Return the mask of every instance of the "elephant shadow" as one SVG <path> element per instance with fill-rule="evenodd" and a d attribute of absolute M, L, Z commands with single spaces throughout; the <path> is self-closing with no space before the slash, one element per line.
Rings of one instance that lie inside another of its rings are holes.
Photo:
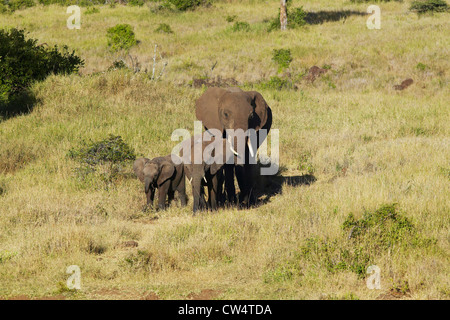
<path fill-rule="evenodd" d="M 256 203 L 253 207 L 257 207 L 265 204 L 269 202 L 272 197 L 279 194 L 282 194 L 283 186 L 290 186 L 294 187 L 307 186 L 313 184 L 317 179 L 314 175 L 310 174 L 299 175 L 291 176 L 283 175 L 280 172 L 275 175 L 268 175 L 266 176 L 262 175 L 258 177 L 255 186 L 252 190 L 256 199 Z"/>

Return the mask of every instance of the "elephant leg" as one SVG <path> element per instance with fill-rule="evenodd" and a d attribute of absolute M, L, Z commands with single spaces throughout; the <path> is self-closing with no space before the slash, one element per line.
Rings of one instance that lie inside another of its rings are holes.
<path fill-rule="evenodd" d="M 178 190 L 177 193 L 178 198 L 180 201 L 182 207 L 186 206 L 187 204 L 187 196 L 185 190 Z"/>
<path fill-rule="evenodd" d="M 159 186 L 158 191 L 159 191 L 158 196 L 158 205 L 159 209 L 164 210 L 165 208 L 165 204 L 166 198 L 168 194 L 170 183 L 170 181 L 166 181 L 166 182 Z"/>
<path fill-rule="evenodd" d="M 239 205 L 246 207 L 248 206 L 248 185 L 246 167 L 245 165 L 237 165 L 235 168 L 236 176 L 240 191 L 239 196 Z"/>
<path fill-rule="evenodd" d="M 169 190 L 168 193 L 168 205 L 169 207 L 171 203 L 174 198 L 175 191 L 171 190 Z"/>
<path fill-rule="evenodd" d="M 215 176 L 210 177 L 210 183 L 208 184 L 209 190 L 209 201 L 211 209 L 212 210 L 217 210 L 218 192 L 218 179 L 217 175 L 213 175 Z"/>
<path fill-rule="evenodd" d="M 205 189 L 203 185 L 201 185 L 200 200 L 200 208 L 202 209 L 206 209 L 206 210 L 210 208 L 209 202 L 206 197 L 206 194 Z"/>
<path fill-rule="evenodd" d="M 181 203 L 182 208 L 183 207 L 187 205 L 187 199 L 185 187 L 185 179 L 183 176 L 182 179 L 180 183 L 177 188 L 177 195 Z"/>
<path fill-rule="evenodd" d="M 256 204 L 255 188 L 256 178 L 257 178 L 256 174 L 257 166 L 253 164 L 247 164 L 245 170 L 245 178 L 247 182 L 248 198 L 248 203 L 250 206 Z"/>
<path fill-rule="evenodd" d="M 145 208 L 144 206 L 144 211 L 148 208 L 152 209 L 153 205 L 155 190 L 151 188 L 150 188 L 148 192 L 146 194 L 146 203 L 147 201 Z"/>
<path fill-rule="evenodd" d="M 234 182 L 234 174 L 235 168 L 234 164 L 225 164 L 225 188 L 227 195 L 227 199 L 229 204 L 232 205 L 236 204 L 236 192 Z"/>
<path fill-rule="evenodd" d="M 224 181 L 223 170 L 221 169 L 216 173 L 217 181 L 217 206 L 222 206 L 224 203 L 225 202 L 223 190 L 223 185 Z"/>
<path fill-rule="evenodd" d="M 192 185 L 193 205 L 193 211 L 195 215 L 197 211 L 201 209 L 200 204 L 202 198 L 204 199 L 203 195 L 202 194 L 202 189 L 200 177 L 194 177 L 192 180 Z"/>

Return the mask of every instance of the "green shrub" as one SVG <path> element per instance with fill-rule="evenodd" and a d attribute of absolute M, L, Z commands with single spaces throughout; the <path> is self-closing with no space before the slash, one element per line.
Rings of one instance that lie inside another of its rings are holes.
<path fill-rule="evenodd" d="M 272 60 L 278 64 L 278 72 L 280 72 L 284 69 L 288 68 L 292 60 L 291 52 L 290 49 L 274 49 L 273 51 Z"/>
<path fill-rule="evenodd" d="M 140 7 L 144 5 L 145 1 L 143 0 L 129 0 L 128 3 L 131 6 L 138 6 Z"/>
<path fill-rule="evenodd" d="M 352 3 L 360 3 L 373 2 L 371 3 L 376 2 L 389 2 L 394 1 L 399 2 L 403 2 L 403 0 L 351 0 Z"/>
<path fill-rule="evenodd" d="M 237 23 L 236 21 L 232 27 L 232 31 L 235 32 L 243 31 L 246 32 L 250 30 L 250 26 L 249 23 L 245 22 L 241 22 L 237 21 Z"/>
<path fill-rule="evenodd" d="M 128 24 L 119 24 L 106 30 L 107 32 L 108 45 L 111 51 L 116 52 L 122 50 L 128 51 L 131 47 L 137 44 L 132 26 Z"/>
<path fill-rule="evenodd" d="M 166 0 L 166 3 L 173 5 L 177 10 L 182 11 L 192 10 L 196 8 L 202 6 L 206 6 L 204 7 L 210 6 L 212 1 L 210 0 Z"/>
<path fill-rule="evenodd" d="M 428 67 L 428 66 L 424 64 L 419 62 L 416 66 L 416 70 L 417 69 L 421 71 L 425 71 Z"/>
<path fill-rule="evenodd" d="M 112 65 L 106 70 L 110 71 L 120 69 L 129 69 L 125 62 L 122 60 L 117 60 L 112 63 Z"/>
<path fill-rule="evenodd" d="M 287 9 L 287 21 L 288 19 L 287 28 L 292 29 L 303 26 L 307 23 L 305 19 L 307 15 L 307 12 L 303 10 L 303 7 L 298 7 L 300 8 L 295 8 L 291 10 Z M 270 21 L 269 26 L 267 30 L 270 32 L 276 30 L 280 30 L 281 28 L 280 17 L 280 13 L 278 13 L 278 16 Z"/>
<path fill-rule="evenodd" d="M 120 136 L 111 135 L 107 138 L 97 142 L 88 141 L 88 142 L 82 140 L 80 148 L 73 148 L 68 151 L 67 156 L 72 159 L 80 163 L 81 166 L 75 169 L 76 174 L 81 180 L 86 181 L 98 172 L 98 175 L 93 178 L 98 178 L 105 183 L 107 188 L 117 179 L 122 170 L 122 168 L 125 163 L 136 159 L 136 155 L 133 149 L 124 142 Z"/>
<path fill-rule="evenodd" d="M 4 4 L 9 6 L 9 8 L 11 11 L 20 10 L 35 6 L 35 4 L 34 0 L 12 0 L 8 1 L 4 1 Z"/>
<path fill-rule="evenodd" d="M 311 158 L 311 154 L 309 153 L 305 153 L 300 155 L 299 163 L 298 168 L 301 171 L 306 171 L 308 175 L 309 173 L 310 175 L 314 174 L 315 170 L 315 169 L 310 159 Z"/>
<path fill-rule="evenodd" d="M 276 76 L 274 76 L 269 79 L 271 80 L 259 82 L 256 86 L 260 89 L 271 89 L 278 90 L 289 89 L 293 89 L 293 84 L 290 80 L 281 78 Z"/>
<path fill-rule="evenodd" d="M 304 26 L 306 23 L 305 19 L 307 14 L 303 9 L 303 7 L 298 7 L 300 8 L 295 8 L 289 13 L 288 20 L 288 27 L 293 28 Z"/>
<path fill-rule="evenodd" d="M 84 63 L 82 59 L 75 55 L 74 51 L 69 52 L 67 46 L 63 46 L 61 51 L 57 46 L 49 47 L 42 45 L 37 45 L 37 39 L 25 39 L 25 31 L 13 28 L 9 30 L 0 29 L 0 108 L 21 92 L 27 89 L 35 81 L 44 80 L 50 73 L 59 74 L 67 74 L 77 72 Z"/>
<path fill-rule="evenodd" d="M 235 21 L 237 17 L 236 15 L 231 15 L 233 16 L 228 15 L 226 18 L 226 21 L 230 23 Z"/>
<path fill-rule="evenodd" d="M 356 219 L 353 214 L 349 214 L 342 225 L 343 232 L 340 236 L 333 239 L 328 239 L 310 238 L 301 246 L 298 259 L 306 259 L 316 265 L 324 268 L 331 273 L 347 270 L 354 272 L 362 279 L 366 276 L 367 267 L 377 261 L 381 255 L 391 252 L 391 259 L 395 259 L 394 252 L 398 255 L 401 250 L 407 250 L 410 248 L 416 250 L 421 247 L 426 248 L 436 244 L 436 240 L 421 237 L 410 220 L 398 212 L 396 204 L 389 204 L 372 211 L 366 211 L 360 219 Z"/>
<path fill-rule="evenodd" d="M 98 13 L 101 11 L 98 8 L 94 7 L 90 7 L 86 9 L 85 14 L 93 14 Z"/>
<path fill-rule="evenodd" d="M 9 12 L 9 9 L 7 5 L 3 4 L 3 2 L 0 2 L 0 14 L 3 14 Z"/>
<path fill-rule="evenodd" d="M 155 29 L 155 32 L 161 33 L 165 33 L 169 34 L 173 33 L 173 31 L 170 26 L 170 25 L 163 23 L 159 25 L 158 28 Z"/>
<path fill-rule="evenodd" d="M 57 4 L 61 6 L 64 6 L 77 5 L 81 7 L 88 7 L 94 5 L 103 5 L 105 2 L 101 0 L 38 0 L 39 4 L 46 5 Z"/>
<path fill-rule="evenodd" d="M 421 0 L 419 1 L 413 1 L 409 9 L 412 11 L 416 12 L 419 14 L 438 12 L 444 12 L 448 11 L 448 6 L 445 0 Z"/>
<path fill-rule="evenodd" d="M 120 136 L 109 135 L 109 137 L 103 140 L 96 142 L 89 142 L 83 141 L 81 147 L 77 149 L 69 149 L 68 156 L 73 159 L 93 167 L 100 164 L 109 163 L 120 163 L 129 160 L 135 160 L 136 156 L 132 148 L 127 145 Z"/>

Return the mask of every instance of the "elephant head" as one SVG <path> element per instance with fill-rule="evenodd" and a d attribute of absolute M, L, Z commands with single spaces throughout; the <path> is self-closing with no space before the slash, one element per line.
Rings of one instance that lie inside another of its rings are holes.
<path fill-rule="evenodd" d="M 148 193 L 151 188 L 156 188 L 172 177 L 175 171 L 175 167 L 173 163 L 162 157 L 158 157 L 151 160 L 144 158 L 140 158 L 136 160 L 133 166 L 134 171 L 140 181 L 144 183 L 145 188 L 145 192 Z"/>
<path fill-rule="evenodd" d="M 272 119 L 271 110 L 260 93 L 255 91 L 244 91 L 239 88 L 230 88 L 224 89 L 222 88 L 212 87 L 207 89 L 203 95 L 196 101 L 196 117 L 200 120 L 207 129 L 217 129 L 223 132 L 229 129 L 237 130 L 242 129 L 244 133 L 249 129 L 254 129 L 257 131 L 263 128 L 270 129 Z M 247 144 L 253 157 L 255 151 L 247 138 Z M 243 138 L 236 135 L 237 139 Z"/>

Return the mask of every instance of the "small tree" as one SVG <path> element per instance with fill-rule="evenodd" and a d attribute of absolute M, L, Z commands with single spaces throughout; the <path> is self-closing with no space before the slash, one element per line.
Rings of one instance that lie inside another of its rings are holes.
<path fill-rule="evenodd" d="M 61 49 L 56 46 L 50 47 L 45 44 L 38 45 L 36 39 L 26 39 L 25 31 L 13 28 L 9 30 L 0 29 L 0 114 L 2 111 L 2 106 L 9 104 L 16 97 L 28 89 L 34 81 L 39 81 L 44 80 L 49 74 L 67 74 L 76 72 L 84 65 L 84 61 L 76 55 L 73 50 L 71 53 L 65 45 Z"/>
<path fill-rule="evenodd" d="M 113 52 L 117 52 L 123 50 L 126 52 L 133 46 L 137 43 L 133 29 L 131 25 L 127 24 L 119 24 L 109 29 L 108 28 L 107 33 L 108 45 Z"/>
<path fill-rule="evenodd" d="M 287 5 L 286 0 L 281 0 L 280 3 L 280 22 L 281 30 L 286 30 L 288 21 L 287 20 Z"/>

